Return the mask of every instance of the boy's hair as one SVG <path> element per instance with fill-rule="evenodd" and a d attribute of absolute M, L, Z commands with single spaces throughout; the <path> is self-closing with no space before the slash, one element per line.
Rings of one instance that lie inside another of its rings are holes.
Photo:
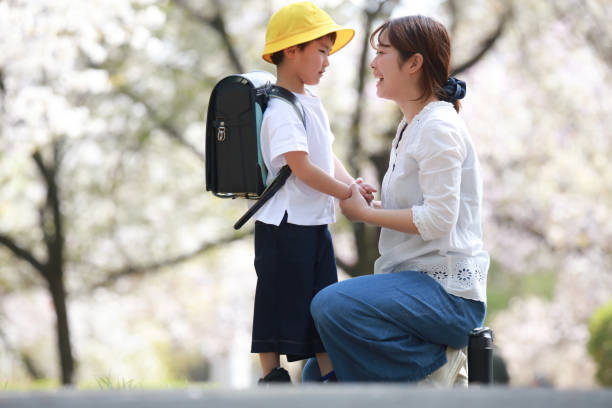
<path fill-rule="evenodd" d="M 297 46 L 301 51 L 309 44 L 314 41 L 324 38 L 329 38 L 334 45 L 337 36 L 336 32 L 333 32 L 316 39 L 299 44 Z M 283 61 L 284 57 L 284 50 L 281 50 L 274 53 L 270 56 L 272 63 L 278 66 Z"/>

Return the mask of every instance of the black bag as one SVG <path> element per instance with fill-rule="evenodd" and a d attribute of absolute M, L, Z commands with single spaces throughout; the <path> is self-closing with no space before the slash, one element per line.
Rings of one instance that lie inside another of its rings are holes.
<path fill-rule="evenodd" d="M 271 184 L 266 187 L 267 171 L 260 149 L 260 130 L 264 112 L 270 98 L 280 98 L 293 106 L 301 120 L 305 124 L 304 112 L 297 98 L 289 91 L 275 85 L 276 79 L 271 73 L 260 71 L 239 75 L 231 75 L 218 82 L 213 89 L 209 100 L 206 129 L 206 190 L 221 198 L 235 198 L 239 197 L 259 200 L 235 223 L 234 228 L 238 229 L 270 198 L 280 189 L 292 172 L 288 166 L 284 166 Z"/>

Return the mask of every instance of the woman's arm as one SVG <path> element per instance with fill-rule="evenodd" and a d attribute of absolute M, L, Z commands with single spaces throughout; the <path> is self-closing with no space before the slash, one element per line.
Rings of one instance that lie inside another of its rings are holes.
<path fill-rule="evenodd" d="M 417 225 L 421 237 L 426 241 L 440 238 L 450 233 L 457 223 L 459 213 L 462 178 L 462 166 L 467 154 L 466 144 L 455 124 L 451 122 L 436 119 L 425 122 L 423 132 L 427 131 L 427 137 L 421 139 L 414 153 L 414 159 L 418 162 L 419 174 L 419 183 L 423 196 L 423 204 L 412 206 L 413 222 Z"/>
<path fill-rule="evenodd" d="M 358 192 L 358 187 L 354 184 L 350 186 L 352 191 L 351 197 L 340 202 L 340 207 L 344 215 L 351 221 L 359 221 L 407 233 L 416 234 L 420 234 L 413 220 L 413 214 L 411 209 L 382 209 L 379 202 L 375 202 L 373 206 L 369 206 L 364 198 Z"/>
<path fill-rule="evenodd" d="M 285 160 L 297 178 L 313 189 L 332 196 L 341 200 L 348 198 L 351 194 L 351 190 L 349 186 L 353 181 L 346 183 L 330 176 L 324 171 L 310 161 L 307 153 L 303 151 L 292 151 L 284 154 Z"/>
<path fill-rule="evenodd" d="M 462 164 L 466 154 L 465 143 L 453 125 L 442 121 L 437 120 L 429 122 L 427 131 L 428 137 L 419 144 L 415 152 L 414 157 L 418 164 L 419 172 L 419 183 L 423 196 L 423 203 L 404 209 L 388 209 L 372 208 L 354 197 L 339 204 L 344 215 L 351 220 L 364 222 L 407 233 L 418 234 L 425 240 L 432 240 L 449 234 L 456 224 L 458 217 L 461 186 Z M 401 186 L 392 186 L 392 188 L 401 188 Z"/>
<path fill-rule="evenodd" d="M 349 185 L 353 183 L 358 184 L 360 193 L 366 200 L 369 204 L 374 198 L 373 193 L 377 191 L 375 187 L 368 183 L 364 182 L 361 177 L 354 179 L 348 172 L 340 160 L 334 154 L 334 164 L 335 170 L 334 174 L 336 179 L 345 183 Z"/>

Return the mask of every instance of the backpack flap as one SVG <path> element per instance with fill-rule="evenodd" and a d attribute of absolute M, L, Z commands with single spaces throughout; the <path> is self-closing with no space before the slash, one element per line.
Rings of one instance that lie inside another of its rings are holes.
<path fill-rule="evenodd" d="M 239 75 L 232 75 L 221 80 L 214 89 L 209 102 L 207 121 L 206 148 L 207 190 L 221 197 L 245 197 L 258 196 L 265 188 L 258 162 L 257 118 L 256 111 L 255 88 L 249 80 Z"/>

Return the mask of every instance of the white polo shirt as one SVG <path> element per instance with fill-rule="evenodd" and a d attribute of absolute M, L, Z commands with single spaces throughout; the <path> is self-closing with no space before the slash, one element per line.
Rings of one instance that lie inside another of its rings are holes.
<path fill-rule="evenodd" d="M 261 131 L 261 147 L 263 159 L 268 170 L 268 186 L 277 175 L 279 171 L 286 163 L 284 154 L 293 151 L 303 151 L 308 153 L 310 161 L 331 176 L 334 177 L 334 159 L 332 148 L 334 137 L 331 131 L 328 118 L 319 98 L 308 90 L 308 94 L 295 94 L 305 111 L 306 129 L 292 106 L 286 102 L 275 98 L 271 99 L 264 113 Z M 255 219 L 268 224 L 280 225 L 286 211 L 288 215 L 287 223 L 301 225 L 323 225 L 335 222 L 334 198 L 309 187 L 292 174 L 283 187 L 255 214 Z"/>

